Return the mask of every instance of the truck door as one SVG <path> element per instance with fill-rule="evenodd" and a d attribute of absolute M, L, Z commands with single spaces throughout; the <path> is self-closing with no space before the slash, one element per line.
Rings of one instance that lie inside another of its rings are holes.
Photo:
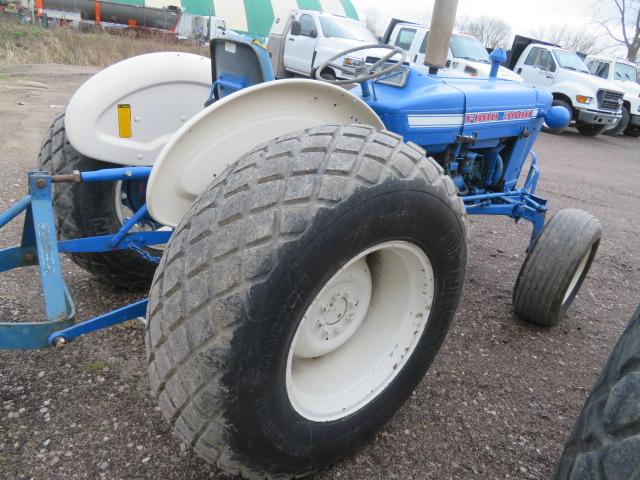
<path fill-rule="evenodd" d="M 306 75 L 311 74 L 313 60 L 316 49 L 317 40 L 319 35 L 319 29 L 313 16 L 305 13 L 300 15 L 297 20 L 298 26 L 295 21 L 286 37 L 286 42 L 284 50 L 284 63 L 287 70 Z"/>
<path fill-rule="evenodd" d="M 550 51 L 544 48 L 537 47 L 533 47 L 529 52 L 524 62 L 521 67 L 517 68 L 516 72 L 523 77 L 525 83 L 538 86 L 545 87 L 551 86 L 555 78 L 556 65 Z"/>
<path fill-rule="evenodd" d="M 428 43 L 429 35 L 429 31 L 426 31 L 423 37 L 420 42 L 420 46 L 419 47 L 418 52 L 414 59 L 414 63 L 422 65 L 424 63 L 426 55 L 426 51 Z"/>
<path fill-rule="evenodd" d="M 404 26 L 399 29 L 396 37 L 393 41 L 393 46 L 399 47 L 404 50 L 409 54 L 409 60 L 412 61 L 413 59 L 411 54 L 412 52 L 412 46 L 416 37 L 417 33 L 417 29 L 413 27 Z"/>

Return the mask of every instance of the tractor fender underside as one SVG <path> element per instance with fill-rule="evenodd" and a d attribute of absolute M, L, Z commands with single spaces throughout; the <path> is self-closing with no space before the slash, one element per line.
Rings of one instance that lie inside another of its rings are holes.
<path fill-rule="evenodd" d="M 66 134 L 72 146 L 86 157 L 111 163 L 132 166 L 149 166 L 153 164 L 166 142 L 182 125 L 202 109 L 207 99 L 211 82 L 210 59 L 198 55 L 176 52 L 163 52 L 142 55 L 119 62 L 99 72 L 83 84 L 73 96 L 67 107 L 65 121 Z"/>
<path fill-rule="evenodd" d="M 287 133 L 316 126 L 330 124 L 336 125 L 359 123 L 370 125 L 378 129 L 384 129 L 382 121 L 368 105 L 353 93 L 331 84 L 308 79 L 289 79 L 264 83 L 241 90 L 214 103 L 185 123 L 166 145 L 154 164 L 147 188 L 147 205 L 152 218 L 165 225 L 176 226 L 196 198 L 223 170 L 259 145 Z"/>

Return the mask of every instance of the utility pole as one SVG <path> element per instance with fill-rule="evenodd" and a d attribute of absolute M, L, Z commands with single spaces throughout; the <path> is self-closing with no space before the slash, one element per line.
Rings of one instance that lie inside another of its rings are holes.
<path fill-rule="evenodd" d="M 446 65 L 450 41 L 455 22 L 458 0 L 435 0 L 428 40 L 428 44 L 424 64 L 429 67 L 429 73 L 433 74 L 437 73 L 438 69 Z"/>

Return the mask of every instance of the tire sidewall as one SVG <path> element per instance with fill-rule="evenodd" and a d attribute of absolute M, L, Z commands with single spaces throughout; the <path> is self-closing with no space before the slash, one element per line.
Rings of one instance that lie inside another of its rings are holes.
<path fill-rule="evenodd" d="M 230 440 L 234 450 L 242 452 L 251 444 L 251 458 L 279 471 L 279 465 L 311 470 L 340 459 L 376 431 L 398 409 L 420 381 L 439 349 L 455 312 L 464 276 L 467 255 L 464 229 L 460 215 L 423 185 L 408 189 L 405 181 L 389 180 L 359 196 L 355 195 L 335 209 L 320 211 L 311 229 L 298 241 L 279 252 L 280 262 L 268 279 L 250 291 L 252 310 L 245 312 L 249 321 L 237 332 L 232 341 L 231 368 L 222 380 L 229 393 L 224 415 L 234 426 Z M 431 261 L 436 282 L 433 303 L 429 320 L 412 356 L 387 388 L 361 409 L 345 418 L 325 423 L 313 422 L 302 417 L 293 409 L 287 395 L 285 381 L 288 352 L 297 328 L 306 310 L 323 286 L 342 266 L 359 253 L 373 246 L 391 240 L 409 241 L 422 249 Z"/>

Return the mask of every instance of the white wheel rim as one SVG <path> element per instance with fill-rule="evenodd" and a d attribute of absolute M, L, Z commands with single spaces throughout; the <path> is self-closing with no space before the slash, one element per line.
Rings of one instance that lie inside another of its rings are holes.
<path fill-rule="evenodd" d="M 286 371 L 286 389 L 291 406 L 303 417 L 316 422 L 327 422 L 345 417 L 359 410 L 382 393 L 398 374 L 412 355 L 427 325 L 433 301 L 435 284 L 432 266 L 426 254 L 416 245 L 402 241 L 384 242 L 368 249 L 353 258 L 334 275 L 315 298 L 300 322 L 289 350 Z"/>
<path fill-rule="evenodd" d="M 128 219 L 135 213 L 129 208 L 125 206 L 123 202 L 126 200 L 127 194 L 122 190 L 123 183 L 121 180 L 116 182 L 116 185 L 114 191 L 114 200 L 116 215 L 121 226 L 123 226 Z M 163 252 L 166 248 L 166 244 L 157 244 L 146 248 L 150 250 L 158 252 Z M 131 228 L 130 232 L 150 231 L 148 229 L 143 228 L 140 224 L 136 224 Z M 163 226 L 154 231 L 171 231 L 170 227 Z"/>
<path fill-rule="evenodd" d="M 564 305 L 567 301 L 573 292 L 576 286 L 587 266 L 591 251 L 590 248 L 581 259 L 577 269 L 573 276 L 564 296 L 562 303 Z"/>

